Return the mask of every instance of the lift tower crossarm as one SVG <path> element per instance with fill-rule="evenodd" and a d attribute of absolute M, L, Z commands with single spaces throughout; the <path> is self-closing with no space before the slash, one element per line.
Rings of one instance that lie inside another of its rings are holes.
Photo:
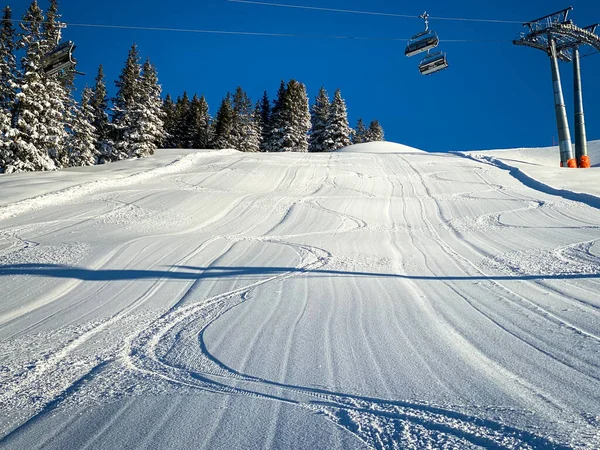
<path fill-rule="evenodd" d="M 573 10 L 572 6 L 564 9 L 556 12 L 525 23 L 523 25 L 529 28 L 531 32 L 543 30 L 554 26 L 558 24 L 567 22 L 569 12 Z"/>

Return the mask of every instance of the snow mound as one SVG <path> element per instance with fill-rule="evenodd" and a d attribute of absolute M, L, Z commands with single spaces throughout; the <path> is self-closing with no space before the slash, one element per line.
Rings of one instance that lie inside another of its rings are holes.
<path fill-rule="evenodd" d="M 425 153 L 424 151 L 401 144 L 383 141 L 385 142 L 372 142 L 352 145 L 338 150 L 338 152 L 357 153 L 378 153 L 382 154 L 399 153 Z"/>

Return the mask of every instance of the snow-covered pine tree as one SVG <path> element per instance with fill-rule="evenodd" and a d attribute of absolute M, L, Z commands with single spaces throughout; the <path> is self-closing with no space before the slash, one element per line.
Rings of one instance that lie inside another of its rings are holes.
<path fill-rule="evenodd" d="M 85 87 L 83 91 L 80 105 L 75 107 L 74 117 L 71 127 L 71 135 L 68 142 L 69 154 L 69 166 L 87 166 L 96 164 L 99 154 L 96 148 L 96 144 L 98 140 L 93 123 L 95 119 L 95 112 L 92 103 L 94 93 L 92 89 Z"/>
<path fill-rule="evenodd" d="M 260 102 L 260 108 L 259 121 L 258 123 L 261 129 L 261 141 L 260 150 L 264 152 L 267 151 L 269 126 L 271 119 L 271 109 L 270 102 L 268 96 L 267 91 L 264 91 L 263 96 Z"/>
<path fill-rule="evenodd" d="M 291 80 L 287 85 L 286 92 L 280 113 L 283 125 L 280 143 L 280 151 L 303 152 L 308 152 L 308 133 L 311 127 L 311 119 L 307 94 L 305 85 L 295 80 Z"/>
<path fill-rule="evenodd" d="M 367 129 L 366 129 L 362 118 L 358 118 L 357 124 L 352 134 L 352 143 L 354 144 L 358 144 L 366 142 L 366 137 Z"/>
<path fill-rule="evenodd" d="M 40 64 L 43 50 L 42 24 L 44 20 L 42 11 L 37 4 L 37 0 L 33 0 L 23 17 L 23 21 L 20 23 L 21 33 L 16 45 L 20 49 L 24 49 L 25 53 L 21 61 L 23 75 L 17 82 L 19 91 L 16 96 L 18 104 L 17 109 L 17 116 L 15 120 L 17 132 L 12 141 L 11 148 L 13 155 L 13 161 L 5 167 L 5 172 L 45 170 L 52 170 L 56 168 L 55 162 L 48 153 L 46 145 L 48 140 L 48 136 L 44 119 L 47 110 L 48 100 Z"/>
<path fill-rule="evenodd" d="M 263 141 L 263 124 L 262 126 L 263 121 L 262 108 L 260 103 L 258 100 L 252 113 L 251 122 L 253 129 L 253 134 L 256 138 L 258 142 L 258 147 L 255 151 L 262 151 Z"/>
<path fill-rule="evenodd" d="M 267 122 L 266 130 L 263 129 L 263 133 L 264 137 L 263 142 L 263 150 L 269 152 L 279 152 L 283 135 L 284 123 L 284 119 L 282 115 L 282 108 L 287 92 L 285 81 L 281 80 L 277 95 L 277 96 L 273 101 L 273 106 L 270 112 L 270 116 Z"/>
<path fill-rule="evenodd" d="M 12 11 L 8 5 L 3 12 L 3 17 L 0 29 L 0 174 L 14 159 L 14 155 L 12 149 L 12 141 L 17 133 L 13 126 L 13 117 L 16 95 L 15 86 L 17 73 L 16 64 L 16 60 L 14 52 L 15 48 L 15 32 L 12 21 Z"/>
<path fill-rule="evenodd" d="M 147 59 L 137 81 L 133 98 L 125 112 L 124 119 L 125 128 L 122 141 L 117 144 L 117 148 L 121 149 L 130 158 L 144 158 L 154 154 L 158 143 L 164 139 L 164 131 L 162 105 L 162 101 L 160 97 L 161 90 L 155 69 Z"/>
<path fill-rule="evenodd" d="M 108 109 L 108 98 L 106 86 L 104 78 L 103 66 L 100 65 L 95 79 L 95 83 L 89 103 L 93 113 L 93 119 L 92 124 L 95 128 L 97 140 L 95 144 L 98 156 L 98 163 L 104 163 L 118 159 L 114 147 L 114 143 L 111 138 L 112 127 L 109 120 Z"/>
<path fill-rule="evenodd" d="M 198 126 L 194 147 L 201 149 L 206 149 L 210 148 L 211 137 L 211 123 L 212 119 L 209 112 L 209 106 L 204 95 L 201 95 L 198 107 L 200 111 L 200 120 Z"/>
<path fill-rule="evenodd" d="M 136 44 L 133 44 L 129 50 L 125 64 L 118 80 L 114 83 L 117 87 L 117 94 L 113 101 L 113 114 L 112 125 L 116 151 L 114 155 L 116 160 L 131 158 L 137 156 L 140 149 L 139 146 L 143 139 L 139 132 L 139 128 L 140 124 L 138 123 L 141 107 L 142 109 L 141 100 L 143 96 L 141 84 L 141 76 L 142 68 L 139 63 L 140 59 L 139 52 Z"/>
<path fill-rule="evenodd" d="M 15 45 L 16 31 L 14 28 L 12 20 L 12 9 L 7 5 L 3 11 L 2 24 L 0 30 L 0 107 L 11 115 L 11 123 L 16 96 L 17 63 L 15 53 Z"/>
<path fill-rule="evenodd" d="M 309 152 L 321 152 L 328 151 L 332 146 L 333 142 L 329 136 L 328 123 L 331 107 L 328 95 L 324 87 L 321 87 L 314 103 L 311 109 L 311 122 L 312 126 L 309 138 Z"/>
<path fill-rule="evenodd" d="M 231 101 L 231 95 L 229 92 L 223 100 L 217 113 L 214 125 L 214 134 L 212 147 L 216 149 L 226 149 L 233 148 L 232 132 L 233 128 L 233 117 L 234 113 Z"/>
<path fill-rule="evenodd" d="M 140 59 L 137 45 L 133 44 L 130 50 L 124 67 L 118 79 L 115 83 L 118 90 L 113 102 L 112 136 L 115 143 L 115 151 L 114 155 L 115 160 L 125 159 L 131 156 L 135 153 L 134 147 L 137 147 L 137 143 L 141 137 L 136 134 L 136 126 L 137 112 L 140 108 L 141 72 Z"/>
<path fill-rule="evenodd" d="M 177 125 L 176 108 L 175 103 L 172 98 L 170 94 L 167 94 L 163 103 L 164 122 L 165 132 L 165 140 L 163 144 L 162 144 L 164 148 L 177 148 L 176 135 L 176 123 Z"/>
<path fill-rule="evenodd" d="M 142 94 L 140 115 L 143 137 L 146 141 L 145 148 L 140 156 L 148 156 L 154 154 L 155 150 L 161 145 L 165 138 L 165 134 L 164 121 L 165 115 L 162 109 L 162 100 L 161 98 L 162 88 L 158 80 L 158 76 L 156 68 L 147 59 L 143 67 L 141 82 Z"/>
<path fill-rule="evenodd" d="M 190 106 L 188 117 L 188 127 L 191 131 L 191 148 L 200 149 L 207 149 L 209 146 L 209 134 L 210 118 L 208 109 L 208 105 L 204 96 L 199 97 L 194 93 Z"/>
<path fill-rule="evenodd" d="M 244 152 L 254 152 L 259 151 L 261 136 L 256 134 L 258 129 L 254 123 L 254 112 L 252 108 L 252 102 L 242 88 L 238 86 L 233 98 L 233 112 L 232 141 L 233 147 Z"/>
<path fill-rule="evenodd" d="M 384 131 L 382 127 L 378 121 L 374 119 L 370 124 L 366 134 L 366 142 L 384 141 Z"/>
<path fill-rule="evenodd" d="M 42 120 L 46 128 L 46 147 L 57 167 L 65 167 L 69 165 L 69 153 L 67 147 L 67 142 L 69 135 L 67 128 L 73 118 L 73 112 L 76 103 L 72 97 L 73 83 L 73 75 L 68 73 L 60 73 L 50 76 L 43 76 L 42 79 L 45 86 L 47 104 Z M 43 24 L 43 39 L 40 47 L 43 55 L 55 48 L 61 39 L 60 16 L 58 10 L 58 0 L 51 0 L 46 18 Z"/>
<path fill-rule="evenodd" d="M 188 149 L 192 147 L 193 133 L 189 126 L 190 100 L 186 90 L 184 91 L 183 96 L 178 98 L 176 104 L 176 116 L 177 120 L 175 124 L 174 138 L 177 144 L 176 147 Z"/>
<path fill-rule="evenodd" d="M 328 151 L 334 151 L 347 146 L 351 145 L 350 137 L 351 129 L 348 123 L 347 110 L 345 102 L 342 97 L 340 89 L 337 89 L 334 94 L 334 98 L 331 104 L 330 113 L 328 121 L 328 138 L 332 141 L 331 145 L 328 149 Z"/>

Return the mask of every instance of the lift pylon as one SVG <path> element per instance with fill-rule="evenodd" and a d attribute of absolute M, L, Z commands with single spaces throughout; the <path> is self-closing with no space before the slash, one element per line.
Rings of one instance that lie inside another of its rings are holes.
<path fill-rule="evenodd" d="M 550 56 L 555 105 L 561 160 L 561 167 L 590 167 L 590 162 L 587 150 L 581 79 L 581 71 L 579 55 L 579 46 L 588 45 L 600 51 L 600 37 L 595 34 L 597 25 L 581 28 L 575 25 L 568 17 L 569 13 L 574 8 L 570 7 L 557 12 L 523 24 L 528 29 L 527 33 L 522 33 L 520 39 L 513 41 L 514 45 L 527 46 L 544 51 Z M 558 60 L 574 63 L 575 119 L 575 156 L 573 151 L 560 79 Z"/>

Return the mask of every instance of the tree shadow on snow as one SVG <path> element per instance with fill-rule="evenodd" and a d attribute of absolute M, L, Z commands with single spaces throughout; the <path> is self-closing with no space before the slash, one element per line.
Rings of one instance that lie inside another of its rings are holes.
<path fill-rule="evenodd" d="M 28 276 L 71 279 L 86 281 L 148 280 L 166 279 L 171 280 L 195 280 L 235 277 L 243 277 L 247 278 L 263 276 L 272 276 L 288 273 L 308 274 L 312 276 L 335 277 L 358 277 L 387 278 L 423 281 L 522 281 L 600 279 L 600 273 L 574 273 L 523 275 L 459 276 L 433 276 L 381 273 L 377 272 L 351 271 L 320 269 L 308 269 L 289 267 L 235 267 L 215 266 L 205 267 L 183 266 L 171 266 L 171 270 L 105 269 L 96 270 L 79 267 L 51 264 L 16 264 L 0 266 L 0 276 Z"/>

